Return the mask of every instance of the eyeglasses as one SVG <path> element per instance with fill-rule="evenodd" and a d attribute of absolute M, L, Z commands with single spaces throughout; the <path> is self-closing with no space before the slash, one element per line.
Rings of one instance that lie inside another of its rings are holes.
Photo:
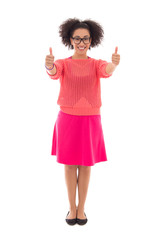
<path fill-rule="evenodd" d="M 73 38 L 72 36 L 72 40 L 73 39 L 75 44 L 79 44 L 81 41 L 82 40 L 84 44 L 88 44 L 90 41 L 90 37 L 81 38 L 77 37 Z"/>

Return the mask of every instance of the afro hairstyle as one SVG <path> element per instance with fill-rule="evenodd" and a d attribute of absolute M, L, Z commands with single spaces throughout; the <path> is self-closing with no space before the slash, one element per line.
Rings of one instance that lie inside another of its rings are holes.
<path fill-rule="evenodd" d="M 87 19 L 83 21 L 80 20 L 76 18 L 70 18 L 66 20 L 59 26 L 59 36 L 61 37 L 62 43 L 66 46 L 68 46 L 68 49 L 72 49 L 74 48 L 71 43 L 70 40 L 70 39 L 73 35 L 74 31 L 79 28 L 83 28 L 88 29 L 89 33 L 90 31 L 90 36 L 92 39 L 89 49 L 95 47 L 99 45 L 103 39 L 104 33 L 104 31 L 101 25 L 93 20 Z"/>

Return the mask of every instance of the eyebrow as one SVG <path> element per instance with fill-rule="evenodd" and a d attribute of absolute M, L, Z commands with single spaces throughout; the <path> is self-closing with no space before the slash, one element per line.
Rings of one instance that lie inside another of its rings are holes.
<path fill-rule="evenodd" d="M 87 35 L 83 36 L 86 37 L 90 37 Z M 81 37 L 79 36 L 74 36 L 77 37 Z"/>

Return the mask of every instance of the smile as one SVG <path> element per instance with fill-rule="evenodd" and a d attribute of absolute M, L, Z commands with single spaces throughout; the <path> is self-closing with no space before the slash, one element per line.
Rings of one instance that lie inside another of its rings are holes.
<path fill-rule="evenodd" d="M 83 50 L 87 47 L 78 47 L 78 49 L 82 51 Z"/>

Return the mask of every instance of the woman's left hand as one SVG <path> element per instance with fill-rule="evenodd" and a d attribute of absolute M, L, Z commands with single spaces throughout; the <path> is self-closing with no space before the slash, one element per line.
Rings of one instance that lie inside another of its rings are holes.
<path fill-rule="evenodd" d="M 118 47 L 115 48 L 115 52 L 116 53 L 112 54 L 112 63 L 116 65 L 117 66 L 119 64 L 120 60 L 120 56 L 118 53 L 117 55 Z"/>

